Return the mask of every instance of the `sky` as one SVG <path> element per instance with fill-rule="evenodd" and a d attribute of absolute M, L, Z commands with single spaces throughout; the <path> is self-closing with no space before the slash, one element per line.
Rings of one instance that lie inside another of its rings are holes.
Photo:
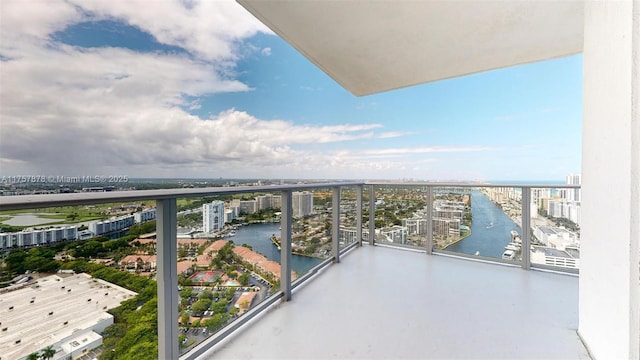
<path fill-rule="evenodd" d="M 130 177 L 205 178 L 477 180 L 562 180 L 568 174 L 581 172 L 582 56 L 578 55 L 470 75 L 362 97 L 349 93 L 234 1 L 182 0 L 178 1 L 2 0 L 0 4 L 0 175 L 70 176 L 121 175 Z"/>

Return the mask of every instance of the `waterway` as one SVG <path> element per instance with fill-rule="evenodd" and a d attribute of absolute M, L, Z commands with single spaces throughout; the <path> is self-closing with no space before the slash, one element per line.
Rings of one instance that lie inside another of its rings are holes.
<path fill-rule="evenodd" d="M 280 223 L 266 223 L 264 224 L 253 224 L 239 227 L 235 236 L 226 239 L 232 240 L 237 245 L 246 244 L 251 246 L 253 250 L 262 254 L 269 259 L 280 263 L 281 256 L 280 252 L 270 239 L 272 235 L 280 236 Z M 303 256 L 293 254 L 291 264 L 293 270 L 300 275 L 305 273 L 322 261 L 321 259 L 314 258 Z"/>
<path fill-rule="evenodd" d="M 511 240 L 511 231 L 514 230 L 521 234 L 521 228 L 515 223 L 497 206 L 486 196 L 476 189 L 471 192 L 471 204 L 472 218 L 471 235 L 461 241 L 446 248 L 449 251 L 458 252 L 473 255 L 478 252 L 480 256 L 496 258 L 501 258 L 505 247 Z"/>

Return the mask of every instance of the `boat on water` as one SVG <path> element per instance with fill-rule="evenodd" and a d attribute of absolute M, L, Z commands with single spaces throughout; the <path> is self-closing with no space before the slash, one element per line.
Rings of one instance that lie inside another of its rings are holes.
<path fill-rule="evenodd" d="M 493 222 L 490 222 L 486 227 L 486 229 L 493 228 L 495 226 Z"/>
<path fill-rule="evenodd" d="M 274 233 L 270 238 L 271 242 L 276 246 L 278 250 L 281 250 L 280 241 L 275 235 Z"/>
<path fill-rule="evenodd" d="M 521 249 L 521 246 L 515 243 L 511 242 L 505 248 L 505 250 L 518 251 Z"/>
<path fill-rule="evenodd" d="M 512 260 L 515 259 L 516 255 L 516 253 L 512 250 L 505 250 L 502 255 L 502 259 Z"/>

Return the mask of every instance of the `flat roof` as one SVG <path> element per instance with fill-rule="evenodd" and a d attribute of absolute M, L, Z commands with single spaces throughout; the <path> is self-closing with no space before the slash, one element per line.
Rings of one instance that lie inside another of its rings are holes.
<path fill-rule="evenodd" d="M 8 329 L 0 332 L 0 353 L 9 359 L 18 359 L 49 346 L 112 317 L 105 311 L 119 306 L 121 302 L 136 295 L 134 292 L 83 273 L 69 276 L 52 275 L 39 279 L 33 285 L 0 295 L 0 329 Z"/>

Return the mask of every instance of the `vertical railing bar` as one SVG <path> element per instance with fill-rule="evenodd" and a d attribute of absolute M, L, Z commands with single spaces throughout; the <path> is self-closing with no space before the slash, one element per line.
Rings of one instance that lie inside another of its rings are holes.
<path fill-rule="evenodd" d="M 157 281 L 158 303 L 158 358 L 163 359 L 177 359 L 179 355 L 178 338 L 178 310 L 177 251 L 177 205 L 176 198 L 156 200 L 157 218 L 156 226 L 157 236 Z"/>
<path fill-rule="evenodd" d="M 426 246 L 426 254 L 431 255 L 433 252 L 433 186 L 427 186 L 427 219 L 428 219 L 427 223 Z"/>
<path fill-rule="evenodd" d="M 521 199 L 522 207 L 521 215 L 522 217 L 522 246 L 521 250 L 522 256 L 522 268 L 528 271 L 531 267 L 530 257 L 531 237 L 531 187 L 522 187 L 522 201 Z"/>
<path fill-rule="evenodd" d="M 375 243 L 375 189 L 375 185 L 370 185 L 369 204 L 369 244 L 373 246 Z"/>
<path fill-rule="evenodd" d="M 282 191 L 281 216 L 281 263 L 280 286 L 281 290 L 284 294 L 283 301 L 287 301 L 291 300 L 291 263 L 292 255 L 291 250 L 292 228 L 292 194 L 291 190 Z"/>
<path fill-rule="evenodd" d="M 340 263 L 339 234 L 340 236 L 340 187 L 333 187 L 332 206 L 332 254 L 334 258 L 335 263 Z"/>
<path fill-rule="evenodd" d="M 363 185 L 357 185 L 356 188 L 356 239 L 358 246 L 362 246 L 362 222 L 363 210 L 362 205 L 363 193 L 362 195 L 363 189 Z"/>

